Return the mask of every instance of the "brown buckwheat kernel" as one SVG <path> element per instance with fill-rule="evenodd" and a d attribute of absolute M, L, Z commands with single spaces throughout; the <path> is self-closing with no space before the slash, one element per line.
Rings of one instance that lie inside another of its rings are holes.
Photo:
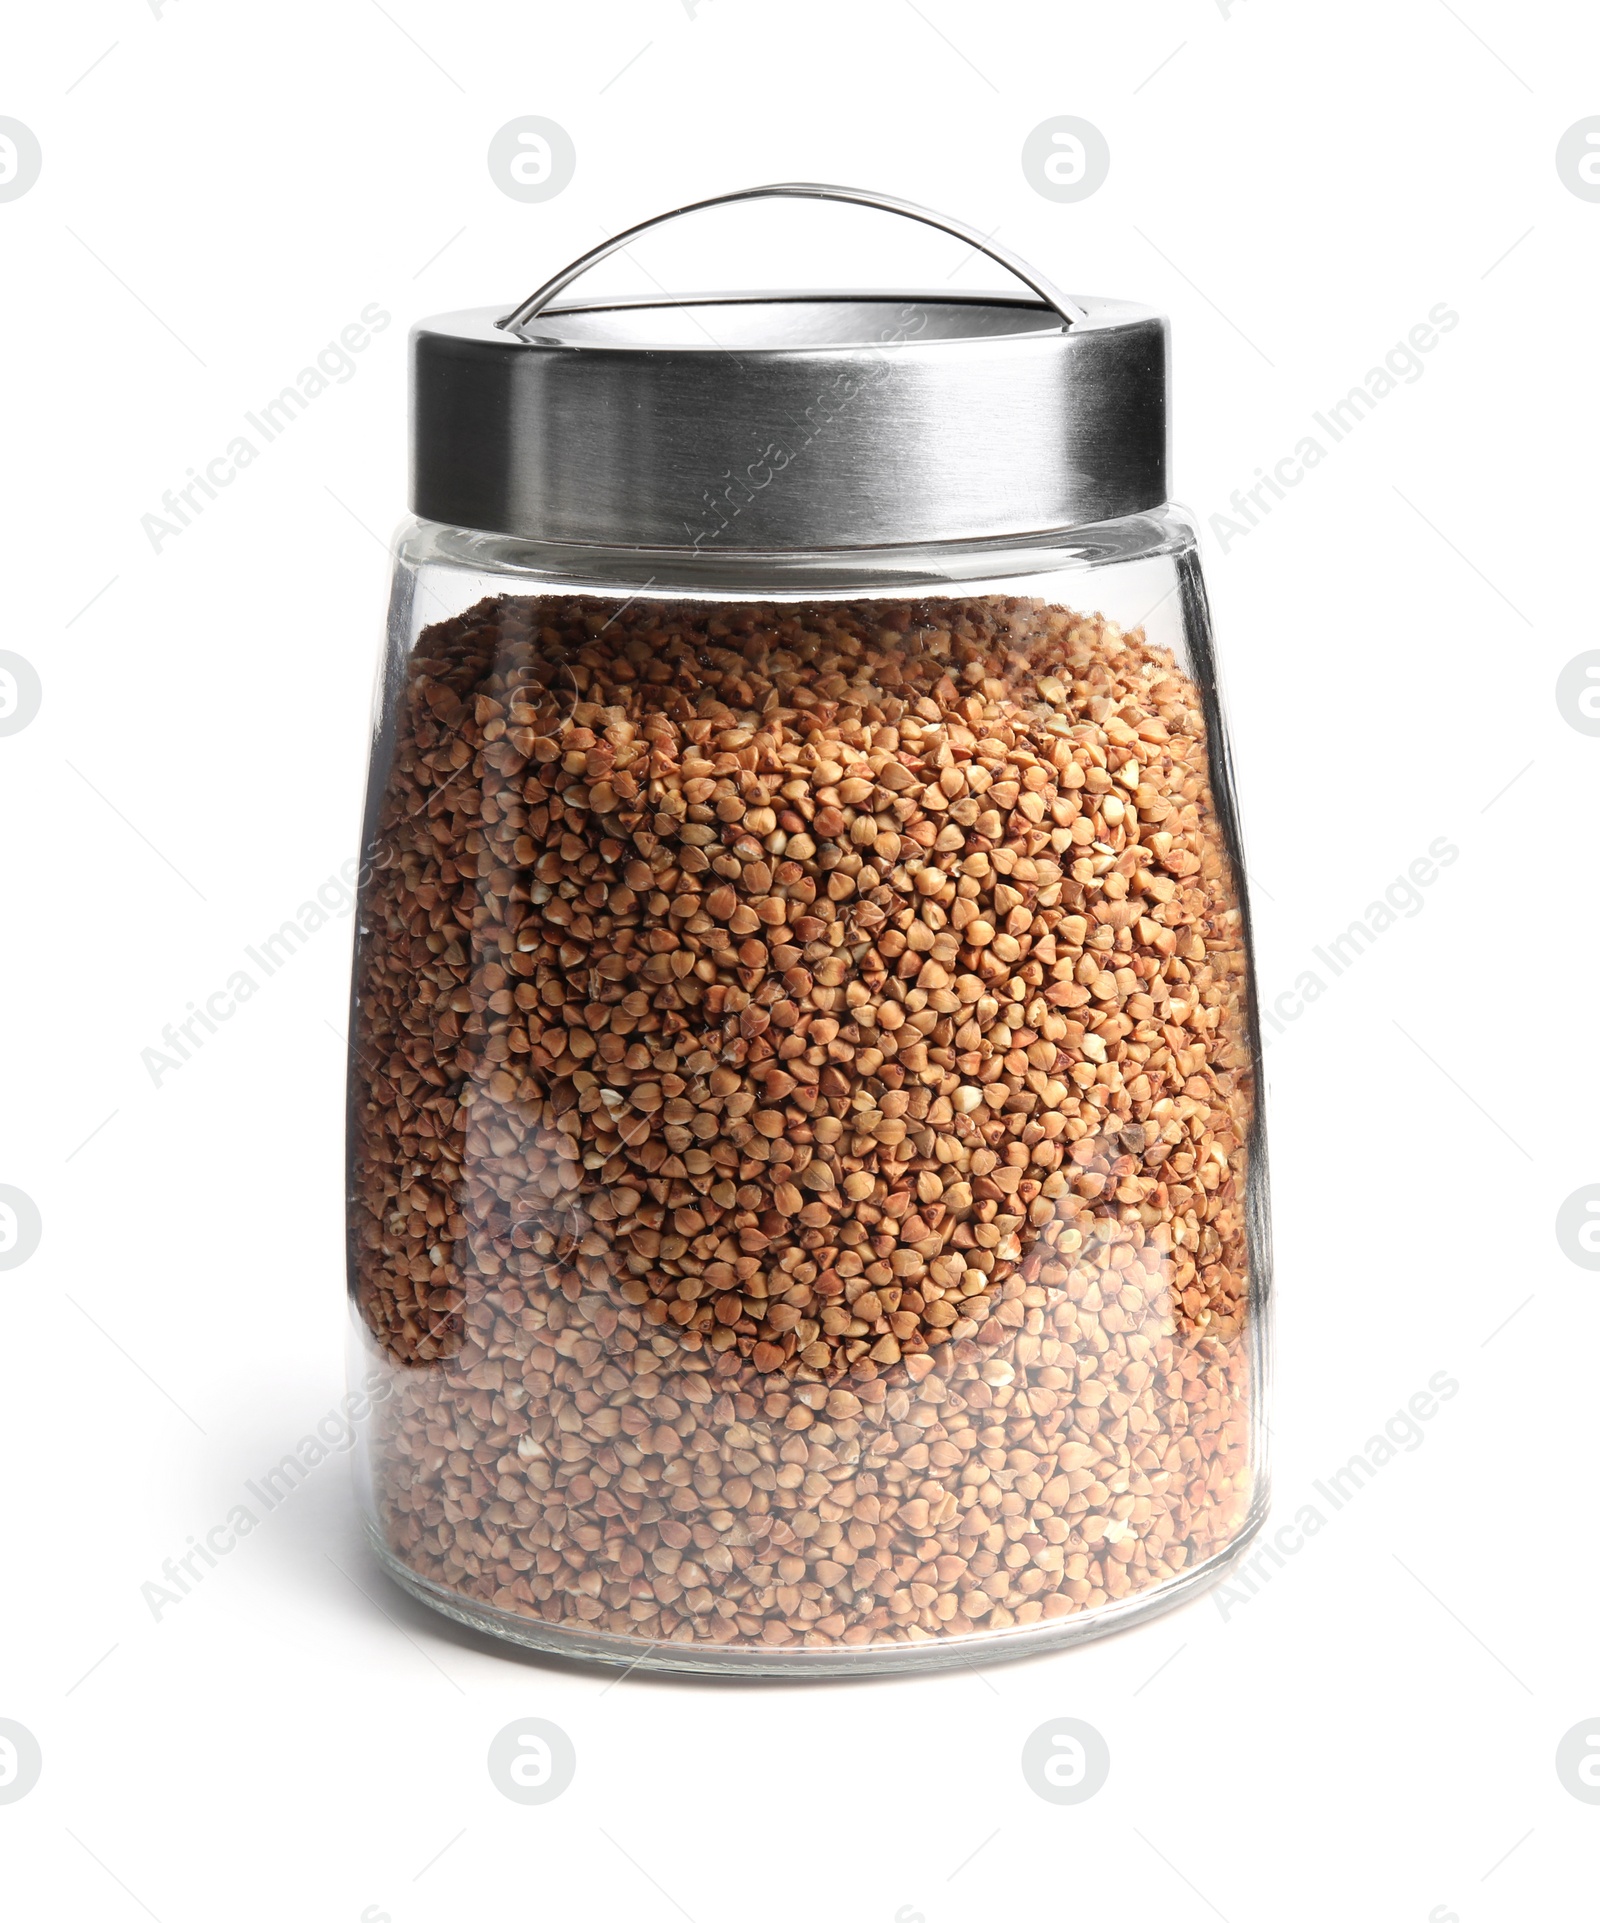
<path fill-rule="evenodd" d="M 1209 787 L 1201 696 L 1168 655 L 1103 620 L 1016 598 L 726 607 L 556 598 L 489 600 L 422 633 L 407 669 L 361 913 L 353 1083 L 355 1289 L 361 1317 L 396 1379 L 373 1436 L 379 1516 L 393 1552 L 417 1574 L 470 1600 L 594 1636 L 782 1648 L 924 1641 L 1067 1616 L 1171 1579 L 1227 1544 L 1250 1506 L 1246 1160 L 1253 1106 L 1242 918 Z"/>

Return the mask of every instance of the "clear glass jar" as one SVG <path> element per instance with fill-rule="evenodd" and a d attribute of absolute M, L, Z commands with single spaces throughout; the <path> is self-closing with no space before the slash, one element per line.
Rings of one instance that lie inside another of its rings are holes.
<path fill-rule="evenodd" d="M 518 1643 L 623 1664 L 767 1674 L 860 1673 L 1025 1652 L 1139 1621 L 1216 1577 L 1251 1536 L 1265 1507 L 1261 1412 L 1268 1254 L 1248 913 L 1204 591 L 1190 522 L 1165 507 L 1052 534 L 838 551 L 626 553 L 413 522 L 402 535 L 376 724 L 360 893 L 350 1065 L 350 1258 L 363 1370 L 381 1378 L 368 1438 L 371 1538 L 394 1579 L 444 1613 Z"/>

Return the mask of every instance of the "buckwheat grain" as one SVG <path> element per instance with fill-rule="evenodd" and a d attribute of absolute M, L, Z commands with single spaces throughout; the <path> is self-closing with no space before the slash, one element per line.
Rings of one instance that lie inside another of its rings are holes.
<path fill-rule="evenodd" d="M 994 598 L 794 607 L 498 598 L 423 632 L 409 663 L 362 902 L 352 1096 L 354 1288 L 363 1321 L 397 1381 L 372 1437 L 379 1508 L 392 1551 L 421 1576 L 477 1602 L 593 1635 L 776 1648 L 924 1641 L 1058 1618 L 1172 1579 L 1227 1544 L 1249 1508 L 1250 1300 L 1245 1188 L 1254 1103 L 1241 909 L 1210 789 L 1202 697 L 1168 655 L 1105 621 L 1029 600 Z"/>

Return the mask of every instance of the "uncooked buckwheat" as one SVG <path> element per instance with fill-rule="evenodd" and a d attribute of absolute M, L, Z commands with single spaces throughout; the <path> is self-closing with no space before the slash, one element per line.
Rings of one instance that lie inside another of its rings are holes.
<path fill-rule="evenodd" d="M 392 1552 L 416 1574 L 471 1601 L 582 1632 L 654 1641 L 806 1647 L 923 1641 L 1060 1617 L 1174 1578 L 1237 1535 L 1251 1501 L 1246 1163 L 1253 1106 L 1242 914 L 1209 789 L 1201 696 L 1170 656 L 1103 620 L 1016 598 L 717 606 L 568 597 L 491 599 L 423 633 L 409 662 L 361 910 L 353 1105 L 356 1300 L 396 1380 L 373 1437 L 379 1510 Z"/>

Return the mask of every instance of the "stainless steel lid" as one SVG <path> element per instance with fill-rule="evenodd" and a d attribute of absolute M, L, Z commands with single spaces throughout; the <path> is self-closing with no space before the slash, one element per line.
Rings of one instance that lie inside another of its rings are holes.
<path fill-rule="evenodd" d="M 425 320 L 412 330 L 412 509 L 427 519 L 541 541 L 633 548 L 740 550 L 834 549 L 967 540 L 1069 528 L 1154 509 L 1166 500 L 1168 330 L 1163 317 L 1128 302 L 1062 296 L 1026 264 L 955 220 L 852 189 L 789 182 L 695 204 L 699 207 L 770 195 L 845 200 L 900 213 L 956 235 L 1016 273 L 1039 298 L 933 293 L 794 292 L 555 302 L 554 297 L 588 267 L 675 213 L 642 223 L 586 254 L 507 315 L 475 309 Z"/>

